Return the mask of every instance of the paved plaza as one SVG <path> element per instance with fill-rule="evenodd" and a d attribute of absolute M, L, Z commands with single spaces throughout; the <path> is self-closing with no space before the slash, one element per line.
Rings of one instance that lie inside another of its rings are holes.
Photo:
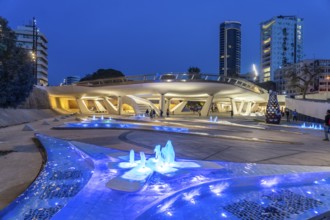
<path fill-rule="evenodd" d="M 164 143 L 170 139 L 175 147 L 177 157 L 181 158 L 199 160 L 211 160 L 248 163 L 319 166 L 330 167 L 330 143 L 323 141 L 323 131 L 299 128 L 300 123 L 288 123 L 284 122 L 280 125 L 268 125 L 263 123 L 261 119 L 240 117 L 231 118 L 227 116 L 219 117 L 217 122 L 210 122 L 208 118 L 195 116 L 185 117 L 176 117 L 151 119 L 145 118 L 141 120 L 130 118 L 119 118 L 118 120 L 127 121 L 144 125 L 169 126 L 189 129 L 190 133 L 184 133 L 157 131 L 150 129 L 146 126 L 141 129 L 85 129 L 81 130 L 51 129 L 55 127 L 60 126 L 67 122 L 76 121 L 76 116 L 69 117 L 58 117 L 58 121 L 51 118 L 28 123 L 35 131 L 23 131 L 24 125 L 12 126 L 0 129 L 0 149 L 2 153 L 0 157 L 0 209 L 4 208 L 28 187 L 37 176 L 42 168 L 43 158 L 38 148 L 38 144 L 34 139 L 34 134 L 39 133 L 67 140 L 71 140 L 127 151 L 133 149 L 137 152 L 143 151 L 147 154 L 152 154 L 155 145 Z"/>

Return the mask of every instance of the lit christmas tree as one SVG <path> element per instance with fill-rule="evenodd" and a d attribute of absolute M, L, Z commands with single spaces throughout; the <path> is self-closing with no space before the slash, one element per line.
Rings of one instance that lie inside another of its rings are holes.
<path fill-rule="evenodd" d="M 281 116 L 280 107 L 277 98 L 277 93 L 273 91 L 270 91 L 269 96 L 269 98 L 266 111 L 266 123 L 275 124 L 279 124 L 281 120 Z"/>

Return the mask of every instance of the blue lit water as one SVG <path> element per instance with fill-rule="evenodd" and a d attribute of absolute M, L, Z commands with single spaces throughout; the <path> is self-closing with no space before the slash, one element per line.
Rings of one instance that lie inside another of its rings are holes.
<path fill-rule="evenodd" d="M 42 135 L 36 135 L 47 151 L 48 159 L 46 166 L 37 179 L 28 190 L 8 207 L 0 212 L 0 219 L 95 219 L 307 219 L 330 210 L 330 168 L 322 167 L 275 165 L 267 165 L 248 163 L 214 162 L 222 167 L 222 169 L 212 169 L 196 168 L 180 169 L 176 172 L 165 174 L 155 172 L 145 181 L 140 183 L 143 188 L 134 192 L 129 192 L 114 190 L 107 187 L 107 183 L 123 175 L 128 170 L 109 165 L 129 160 L 129 153 L 77 142 L 71 142 Z M 187 161 L 178 159 L 176 161 Z"/>
<path fill-rule="evenodd" d="M 189 129 L 187 128 L 168 126 L 149 125 L 147 124 L 124 122 L 109 120 L 93 120 L 95 121 L 90 121 L 75 123 L 67 123 L 63 126 L 59 127 L 55 127 L 58 129 L 145 129 L 158 131 L 173 132 L 185 133 L 189 131 Z"/>

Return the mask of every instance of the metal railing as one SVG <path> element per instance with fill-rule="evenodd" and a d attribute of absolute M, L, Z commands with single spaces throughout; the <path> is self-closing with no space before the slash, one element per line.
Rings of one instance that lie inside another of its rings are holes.
<path fill-rule="evenodd" d="M 138 75 L 121 77 L 113 78 L 100 79 L 80 82 L 76 83 L 77 86 L 98 87 L 113 85 L 124 84 L 134 84 L 156 82 L 217 82 L 226 84 L 230 84 L 235 86 L 243 88 L 256 93 L 261 94 L 267 93 L 266 90 L 244 79 L 217 75 L 209 74 L 204 74 L 174 73 L 168 74 L 156 74 Z"/>

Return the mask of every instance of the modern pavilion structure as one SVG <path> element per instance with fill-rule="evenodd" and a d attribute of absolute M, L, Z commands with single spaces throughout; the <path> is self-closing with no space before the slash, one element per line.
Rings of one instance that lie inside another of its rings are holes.
<path fill-rule="evenodd" d="M 250 82 L 243 79 L 216 75 L 179 73 L 180 74 L 147 75 L 143 75 L 104 79 L 80 82 L 76 84 L 72 85 L 49 87 L 46 88 L 48 92 L 52 108 L 59 111 L 73 113 L 77 112 L 88 115 L 99 114 L 136 115 L 144 114 L 147 109 L 154 109 L 158 115 L 162 110 L 165 116 L 167 109 L 171 114 L 180 115 L 194 114 L 198 112 L 201 116 L 205 116 L 209 115 L 210 111 L 217 112 L 226 112 L 233 111 L 234 115 L 249 115 L 253 113 L 262 113 L 265 111 L 268 99 L 268 91 L 265 90 Z M 278 98 L 280 102 L 284 102 L 284 97 L 280 96 Z"/>

